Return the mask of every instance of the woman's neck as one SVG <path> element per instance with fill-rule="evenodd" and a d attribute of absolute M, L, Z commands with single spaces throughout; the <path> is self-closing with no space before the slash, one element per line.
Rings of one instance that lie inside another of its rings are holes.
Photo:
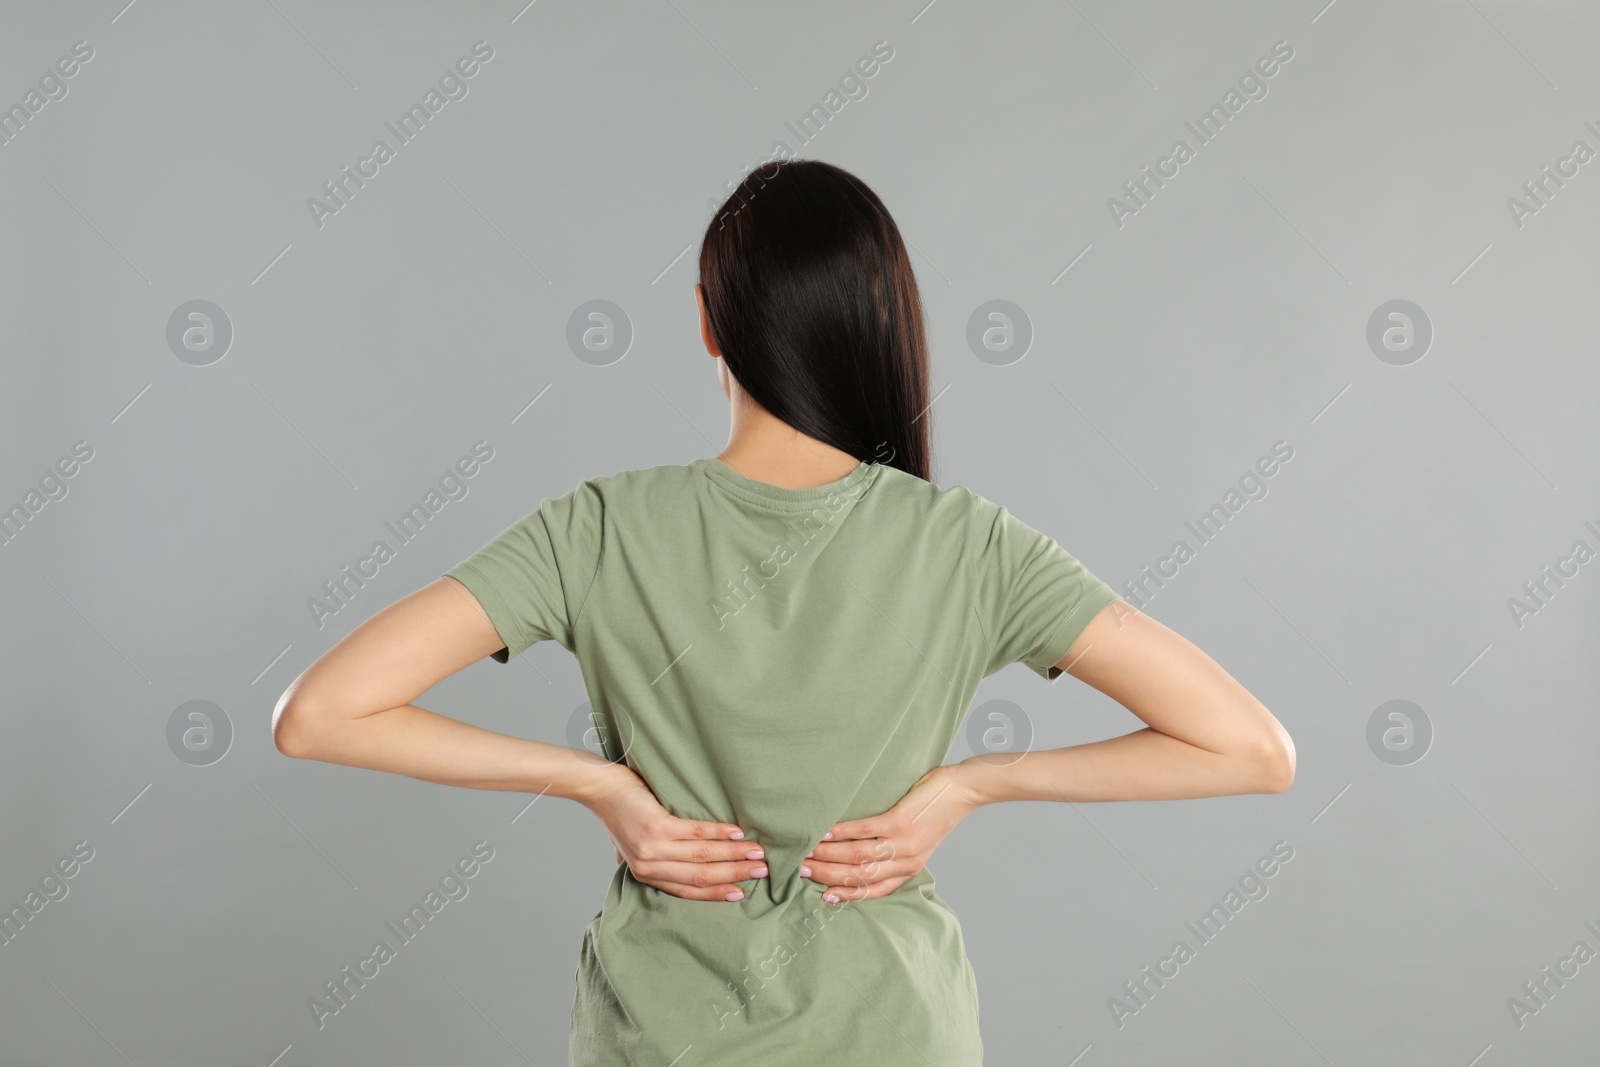
<path fill-rule="evenodd" d="M 716 458 L 750 479 L 785 488 L 802 489 L 825 485 L 845 477 L 860 463 L 857 457 L 803 434 L 751 403 L 743 412 L 735 412 L 728 445 Z"/>

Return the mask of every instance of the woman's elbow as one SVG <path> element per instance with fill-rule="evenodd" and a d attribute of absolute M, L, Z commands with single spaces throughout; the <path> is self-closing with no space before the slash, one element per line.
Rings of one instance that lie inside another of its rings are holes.
<path fill-rule="evenodd" d="M 317 733 L 318 712 L 302 697 L 291 699 L 289 693 L 285 693 L 278 702 L 274 710 L 272 722 L 272 735 L 275 746 L 281 754 L 295 758 L 314 758 L 315 740 Z"/>
<path fill-rule="evenodd" d="M 1258 792 L 1274 794 L 1285 792 L 1293 782 L 1296 765 L 1296 752 L 1291 736 L 1280 725 L 1263 741 L 1258 751 L 1256 761 L 1259 777 Z"/>

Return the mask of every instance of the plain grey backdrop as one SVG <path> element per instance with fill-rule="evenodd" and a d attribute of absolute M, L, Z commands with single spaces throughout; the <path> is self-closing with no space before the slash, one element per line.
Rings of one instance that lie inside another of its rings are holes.
<path fill-rule="evenodd" d="M 0 466 L 4 721 L 0 808 L 0 1064 L 548 1064 L 563 1063 L 581 928 L 598 910 L 615 858 L 599 821 L 571 801 L 462 789 L 284 757 L 271 744 L 268 717 L 288 681 L 351 629 L 585 477 L 716 454 L 728 412 L 695 326 L 696 249 L 716 202 L 776 152 L 843 165 L 882 195 L 912 248 L 930 329 L 937 482 L 965 484 L 1040 528 L 1230 670 L 1286 724 L 1298 748 L 1298 777 L 1286 794 L 1172 802 L 991 805 L 957 829 L 929 864 L 965 929 L 992 1064 L 1592 1064 L 1600 1009 L 1600 747 L 1596 240 L 1600 206 L 1600 11 L 1579 2 L 1138 2 L 711 4 L 693 1 L 104 3 L 7 5 L 0 34 L 0 290 L 6 328 Z M 485 660 L 438 685 L 418 703 L 494 730 L 568 744 L 586 699 L 576 661 L 552 642 L 503 667 Z M 972 712 L 978 739 L 1019 729 L 1039 748 L 1092 741 L 1141 726 L 1125 709 L 1068 676 L 1051 685 L 1017 665 L 987 679 Z M 396 956 L 341 1006 L 324 987 L 382 939 Z M 387 927 L 433 889 L 446 901 L 409 943 Z M 467 880 L 446 873 L 480 841 L 493 855 Z M 470 479 L 450 474 L 479 441 L 493 452 Z M 369 578 L 337 602 L 325 587 L 364 565 Z"/>

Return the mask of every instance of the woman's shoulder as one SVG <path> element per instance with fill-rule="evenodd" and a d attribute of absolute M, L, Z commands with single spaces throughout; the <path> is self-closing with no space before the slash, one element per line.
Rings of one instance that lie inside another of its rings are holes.
<path fill-rule="evenodd" d="M 965 518 L 991 513 L 998 507 L 967 485 L 957 482 L 943 484 L 925 479 L 895 467 L 884 466 L 873 488 L 882 488 L 888 495 L 905 504 L 925 509 L 928 513 Z"/>
<path fill-rule="evenodd" d="M 692 464 L 663 464 L 647 467 L 621 469 L 592 475 L 571 484 L 562 494 L 562 498 L 571 497 L 604 503 L 617 503 L 631 497 L 650 496 L 680 489 L 690 481 L 694 473 Z"/>

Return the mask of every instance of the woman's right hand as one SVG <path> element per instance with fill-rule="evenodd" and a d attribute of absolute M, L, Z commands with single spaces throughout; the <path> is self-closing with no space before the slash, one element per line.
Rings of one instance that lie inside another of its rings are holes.
<path fill-rule="evenodd" d="M 715 901 L 739 900 L 745 895 L 736 882 L 767 876 L 768 871 L 760 845 L 734 837 L 743 832 L 737 825 L 678 818 L 669 812 L 637 773 L 620 762 L 605 772 L 611 779 L 584 802 L 604 824 L 615 846 L 619 862 L 626 864 L 636 880 L 685 899 Z"/>
<path fill-rule="evenodd" d="M 920 872 L 937 847 L 962 819 L 985 802 L 970 784 L 961 764 L 936 766 L 918 779 L 895 805 L 880 815 L 837 823 L 807 858 L 801 874 L 825 886 L 824 900 L 857 900 L 882 897 L 895 891 Z"/>

